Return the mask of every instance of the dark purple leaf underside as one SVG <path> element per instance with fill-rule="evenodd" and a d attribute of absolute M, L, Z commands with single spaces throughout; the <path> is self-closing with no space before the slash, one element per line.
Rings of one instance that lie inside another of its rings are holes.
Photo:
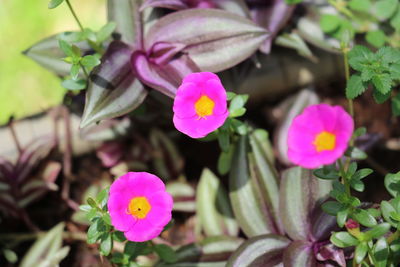
<path fill-rule="evenodd" d="M 26 147 L 22 152 L 17 161 L 15 168 L 16 178 L 18 183 L 22 183 L 28 176 L 31 172 L 33 168 L 37 166 L 43 158 L 45 158 L 56 145 L 56 141 L 54 137 L 50 136 L 45 136 L 35 140 Z"/>
<path fill-rule="evenodd" d="M 126 114 L 134 109 L 143 102 L 147 94 L 147 92 L 139 80 L 135 78 L 132 69 L 130 59 L 132 51 L 129 45 L 119 41 L 113 41 L 102 59 L 102 64 L 93 71 L 90 77 L 90 81 L 86 96 L 86 100 L 85 107 L 80 127 L 83 128 L 91 124 L 104 119 L 108 119 L 120 116 Z"/>
<path fill-rule="evenodd" d="M 294 266 L 299 267 L 316 267 L 317 265 L 317 261 L 316 261 L 312 247 L 312 243 L 311 243 L 304 241 L 294 241 L 287 247 L 285 251 L 283 256 L 283 260 L 284 266 L 290 267 Z"/>
<path fill-rule="evenodd" d="M 269 2 L 268 6 L 259 6 L 251 10 L 251 16 L 254 22 L 268 30 L 270 32 L 270 36 L 263 43 L 259 49 L 264 53 L 269 54 L 270 52 L 271 46 L 273 39 L 282 28 L 287 22 L 291 16 L 296 5 L 287 5 L 284 0 L 274 0 Z"/>
<path fill-rule="evenodd" d="M 136 77 L 148 86 L 161 92 L 164 94 L 173 98 L 177 89 L 185 76 L 191 73 L 200 71 L 199 69 L 187 55 L 182 54 L 178 57 L 173 59 L 166 64 L 158 65 L 152 62 L 146 56 L 144 52 L 136 51 L 132 56 L 133 71 Z"/>
<path fill-rule="evenodd" d="M 268 35 L 266 31 L 249 20 L 226 11 L 215 9 L 189 9 L 171 13 L 163 17 L 151 27 L 145 39 L 145 50 L 150 52 L 157 43 L 167 43 L 185 45 L 181 52 L 187 53 L 190 57 L 200 69 L 202 71 L 218 72 L 236 65 L 250 56 L 256 51 Z"/>
<path fill-rule="evenodd" d="M 181 0 L 147 0 L 141 5 L 140 9 L 142 12 L 145 8 L 150 7 L 155 7 L 171 9 L 175 10 L 179 10 L 189 8 L 189 7 L 186 2 L 187 1 Z"/>
<path fill-rule="evenodd" d="M 280 203 L 281 219 L 287 234 L 294 240 L 312 240 L 312 216 L 315 208 L 320 206 L 321 202 L 326 198 L 331 188 L 331 182 L 329 181 L 318 179 L 312 175 L 312 171 L 300 168 L 301 167 L 293 167 L 283 172 L 280 188 Z"/>
<path fill-rule="evenodd" d="M 285 237 L 277 235 L 272 234 L 268 234 L 250 238 L 246 241 L 232 254 L 227 263 L 226 267 L 235 267 L 250 266 L 254 267 L 275 266 L 282 263 L 283 252 L 290 242 L 290 240 Z"/>

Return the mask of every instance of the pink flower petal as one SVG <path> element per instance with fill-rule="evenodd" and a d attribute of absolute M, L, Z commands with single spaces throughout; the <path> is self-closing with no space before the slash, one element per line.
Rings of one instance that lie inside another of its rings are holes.
<path fill-rule="evenodd" d="M 158 236 L 159 236 L 163 229 L 163 227 L 157 227 L 153 225 L 147 220 L 143 219 L 144 220 L 138 220 L 138 222 L 128 231 L 124 233 L 126 238 L 131 241 L 136 242 L 142 242 L 150 240 Z"/>
<path fill-rule="evenodd" d="M 185 119 L 181 119 L 176 116 L 173 117 L 173 121 L 176 128 L 183 133 L 193 138 L 200 138 L 204 137 L 218 128 L 223 125 L 226 119 L 229 115 L 228 111 L 227 113 L 217 116 L 216 115 L 198 119 L 197 117 Z"/>
<path fill-rule="evenodd" d="M 288 132 L 288 157 L 293 163 L 305 168 L 313 169 L 327 164 L 332 164 L 344 154 L 347 148 L 354 129 L 354 122 L 350 115 L 340 106 L 330 106 L 326 104 L 308 106 L 302 113 L 293 120 Z M 334 148 L 330 150 L 318 151 L 314 144 L 317 136 L 323 132 L 328 132 L 335 135 L 335 144 Z"/>

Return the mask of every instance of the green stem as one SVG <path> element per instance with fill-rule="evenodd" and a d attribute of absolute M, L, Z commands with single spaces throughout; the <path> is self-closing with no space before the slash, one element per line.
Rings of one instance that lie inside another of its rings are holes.
<path fill-rule="evenodd" d="M 351 196 L 351 192 L 350 185 L 347 180 L 345 175 L 346 171 L 344 166 L 341 160 L 339 158 L 338 162 L 339 166 L 340 174 L 342 178 L 342 183 L 345 187 L 346 193 L 348 196 Z"/>
<path fill-rule="evenodd" d="M 80 28 L 83 33 L 84 29 L 80 21 L 77 16 L 77 15 L 74 10 L 69 0 L 66 0 L 66 2 L 73 16 Z"/>
<path fill-rule="evenodd" d="M 83 70 L 85 76 L 87 80 L 89 79 L 89 75 L 85 67 L 80 63 L 79 63 L 81 67 Z"/>
<path fill-rule="evenodd" d="M 349 80 L 350 78 L 350 69 L 348 61 L 348 48 L 343 48 L 343 56 L 344 62 L 345 74 L 346 84 Z M 350 115 L 354 118 L 354 108 L 353 101 L 352 99 L 348 99 L 348 107 Z"/>

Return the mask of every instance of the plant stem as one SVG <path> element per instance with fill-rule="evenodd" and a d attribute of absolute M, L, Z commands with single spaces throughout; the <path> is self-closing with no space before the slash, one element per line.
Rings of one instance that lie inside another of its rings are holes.
<path fill-rule="evenodd" d="M 87 80 L 89 79 L 89 75 L 85 67 L 80 63 L 79 64 L 81 67 Z"/>
<path fill-rule="evenodd" d="M 84 29 L 80 21 L 77 16 L 77 15 L 74 10 L 69 0 L 66 0 L 66 2 L 73 16 L 80 28 L 83 33 Z"/>
<path fill-rule="evenodd" d="M 348 48 L 343 48 L 343 55 L 344 63 L 345 73 L 346 83 L 349 81 L 350 77 L 350 69 L 348 61 Z M 352 99 L 348 99 L 348 107 L 350 115 L 354 118 L 354 110 L 353 101 Z M 351 141 L 352 143 L 352 140 Z"/>
<path fill-rule="evenodd" d="M 348 196 L 351 196 L 350 184 L 348 182 L 345 175 L 346 171 L 344 166 L 341 160 L 339 158 L 338 162 L 339 166 L 340 174 L 342 177 L 342 183 L 345 187 L 346 193 Z"/>
<path fill-rule="evenodd" d="M 395 240 L 399 238 L 400 234 L 399 230 L 395 230 L 397 231 L 393 233 L 387 238 L 387 243 L 390 244 Z"/>

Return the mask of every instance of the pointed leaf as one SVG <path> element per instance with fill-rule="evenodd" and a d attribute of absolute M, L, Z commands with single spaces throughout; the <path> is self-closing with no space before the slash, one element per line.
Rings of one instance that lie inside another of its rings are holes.
<path fill-rule="evenodd" d="M 327 197 L 332 186 L 330 181 L 318 179 L 312 175 L 312 171 L 300 168 L 301 167 L 293 167 L 283 172 L 281 181 L 280 192 L 280 203 L 281 217 L 284 228 L 289 236 L 290 237 L 295 240 L 306 240 L 310 236 L 311 224 L 311 215 L 315 208 L 320 206 L 322 200 L 323 200 Z"/>
<path fill-rule="evenodd" d="M 238 227 L 233 215 L 229 200 L 228 195 L 223 185 L 220 181 L 210 170 L 206 168 L 202 172 L 198 186 L 196 196 L 197 210 L 197 214 L 199 217 L 201 225 L 208 236 L 219 235 L 223 235 L 225 234 L 235 236 L 238 234 Z"/>
<path fill-rule="evenodd" d="M 59 46 L 59 35 L 54 35 L 40 41 L 29 48 L 23 52 L 27 56 L 32 59 L 43 67 L 53 72 L 58 75 L 63 76 L 69 75 L 70 71 L 71 65 L 63 61 L 62 58 L 66 56 Z M 74 44 L 80 48 L 80 50 L 85 54 L 91 50 L 90 46 L 85 42 L 80 42 Z M 72 34 L 72 32 L 65 32 L 61 34 L 67 35 Z M 80 77 L 83 77 L 83 72 L 80 72 Z"/>
<path fill-rule="evenodd" d="M 285 237 L 277 235 L 271 234 L 256 236 L 249 239 L 245 242 L 232 254 L 227 263 L 226 267 L 256 266 L 275 266 L 282 263 L 283 252 L 290 242 L 290 240 Z"/>
<path fill-rule="evenodd" d="M 267 32 L 247 19 L 238 16 L 229 12 L 215 9 L 191 9 L 171 13 L 163 17 L 151 27 L 145 41 L 145 50 L 150 51 L 155 44 L 164 42 L 169 43 L 176 43 L 186 45 L 182 52 L 187 53 L 199 68 L 204 71 L 218 72 L 229 68 L 239 63 L 249 57 L 257 50 L 259 46 L 268 36 Z M 180 26 L 185 24 L 185 28 Z M 215 57 L 216 53 L 220 56 Z"/>
<path fill-rule="evenodd" d="M 173 198 L 174 202 L 173 210 L 183 212 L 195 212 L 196 210 L 196 204 L 195 197 L 196 193 L 192 186 L 187 183 L 181 182 L 171 182 L 166 185 L 166 188 L 167 192 L 171 194 Z"/>
<path fill-rule="evenodd" d="M 261 205 L 256 196 L 257 195 L 249 174 L 247 158 L 248 152 L 248 136 L 241 136 L 236 146 L 232 163 L 232 168 L 230 173 L 229 194 L 233 210 L 237 221 L 241 229 L 242 229 L 246 236 L 250 237 L 258 235 L 278 232 L 275 228 L 274 222 L 263 213 Z"/>
<path fill-rule="evenodd" d="M 287 22 L 291 16 L 296 5 L 287 5 L 284 0 L 274 0 L 269 2 L 263 6 L 261 5 L 251 10 L 251 17 L 254 22 L 267 30 L 271 33 L 267 40 L 265 40 L 260 48 L 261 52 L 268 54 L 270 53 L 271 46 L 273 39 L 282 28 Z"/>
<path fill-rule="evenodd" d="M 139 10 L 142 0 L 107 0 L 107 7 L 108 21 L 112 21 L 116 23 L 116 27 L 115 31 L 121 34 L 122 36 L 121 40 L 129 44 L 135 44 L 140 41 L 135 39 L 139 36 L 138 35 L 137 30 L 140 28 L 141 18 L 139 15 Z"/>
<path fill-rule="evenodd" d="M 252 156 L 250 156 L 250 165 L 252 178 L 255 185 L 259 190 L 261 194 L 262 201 L 266 208 L 266 212 L 271 213 L 270 218 L 276 222 L 279 222 L 279 197 L 278 178 L 278 174 L 276 170 L 262 146 L 262 142 L 270 142 L 267 140 L 260 140 L 254 133 L 250 135 L 250 143 L 252 150 Z"/>
<path fill-rule="evenodd" d="M 101 120 L 112 118 L 126 114 L 136 108 L 146 98 L 147 92 L 143 86 L 134 76 L 131 69 L 130 62 L 131 48 L 127 45 L 118 41 L 113 41 L 102 59 L 102 64 L 93 71 L 90 78 L 90 83 L 86 95 L 86 103 L 80 127 L 82 128 Z"/>
<path fill-rule="evenodd" d="M 61 249 L 62 243 L 62 235 L 64 227 L 64 223 L 60 223 L 43 236 L 36 241 L 25 255 L 21 262 L 20 267 L 31 267 L 33 262 L 38 266 L 46 262 L 47 261 L 48 263 L 55 253 Z"/>
<path fill-rule="evenodd" d="M 317 261 L 316 261 L 312 247 L 312 243 L 310 243 L 306 241 L 293 241 L 288 247 L 285 251 L 283 257 L 283 262 L 284 266 L 315 267 L 317 266 Z"/>

